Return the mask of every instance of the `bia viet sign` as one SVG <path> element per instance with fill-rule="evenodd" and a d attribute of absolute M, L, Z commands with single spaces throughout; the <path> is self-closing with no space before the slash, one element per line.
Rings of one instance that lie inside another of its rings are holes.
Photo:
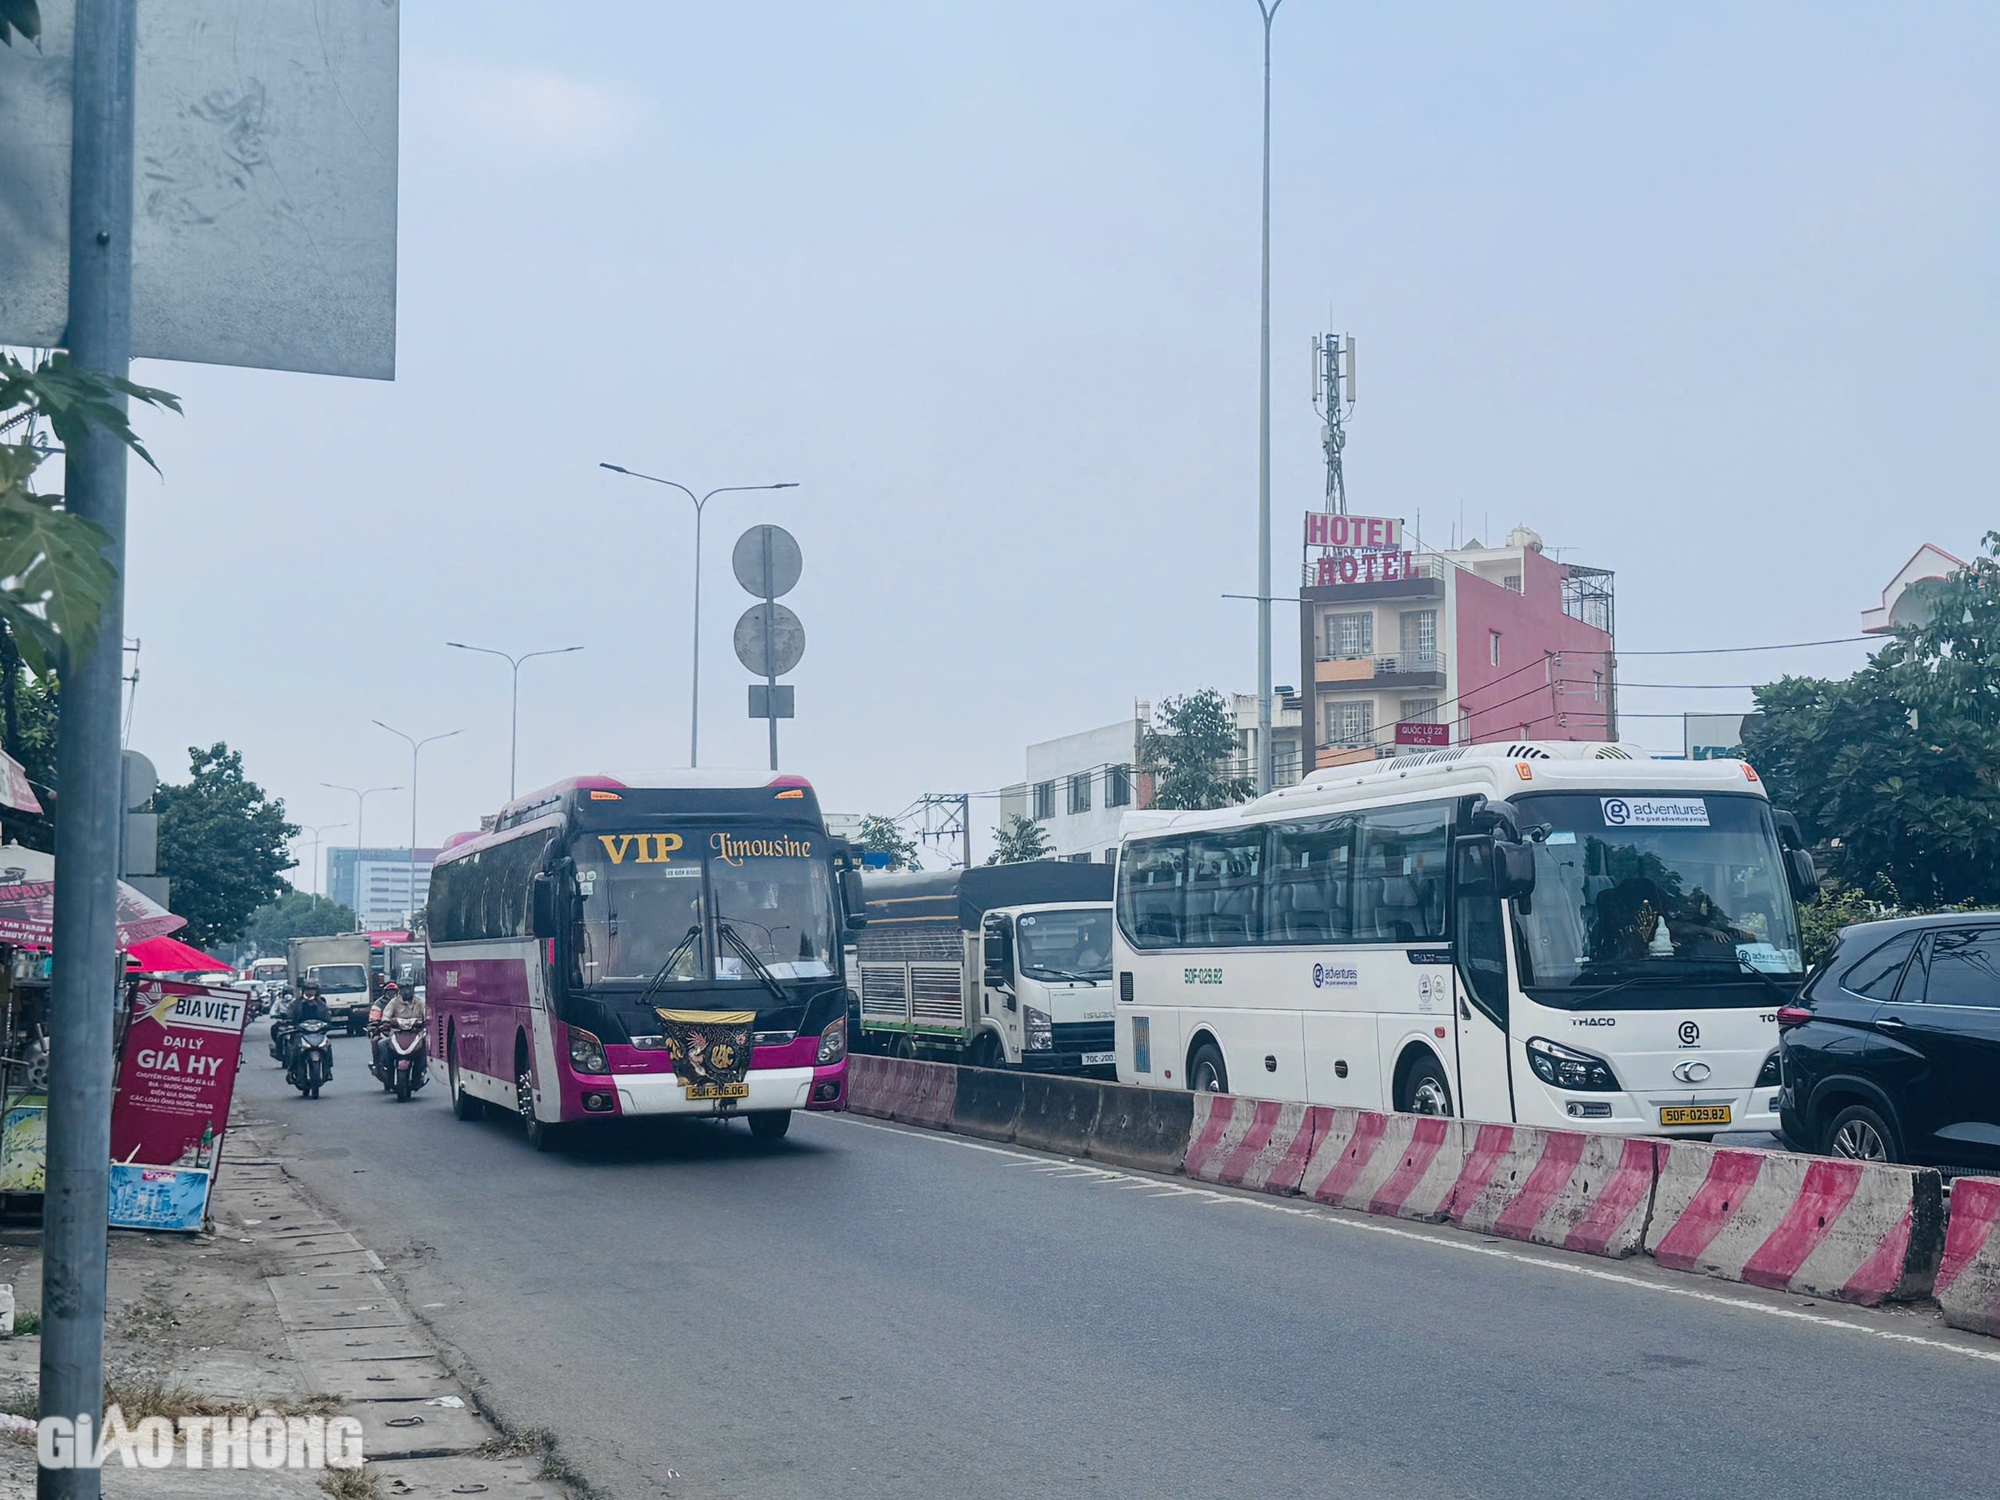
<path fill-rule="evenodd" d="M 1395 743 L 1401 745 L 1431 747 L 1445 747 L 1449 745 L 1449 725 L 1442 723 L 1410 722 L 1398 722 L 1395 727 Z"/>
<path fill-rule="evenodd" d="M 1413 553 L 1403 550 L 1403 522 L 1396 518 L 1368 517 L 1309 511 L 1305 516 L 1305 547 L 1323 549 L 1315 567 L 1314 586 L 1395 581 L 1417 577 Z"/>

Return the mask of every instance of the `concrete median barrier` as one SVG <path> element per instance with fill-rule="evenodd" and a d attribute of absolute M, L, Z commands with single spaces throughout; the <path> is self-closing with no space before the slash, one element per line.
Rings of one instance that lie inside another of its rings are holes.
<path fill-rule="evenodd" d="M 959 1068 L 949 1127 L 954 1132 L 1002 1142 L 1013 1142 L 1023 1106 L 1023 1076 L 1016 1072 L 974 1068 Z"/>
<path fill-rule="evenodd" d="M 1663 1266 L 1756 1285 L 1871 1305 L 1887 1300 L 1912 1300 L 1930 1294 L 1943 1249 L 1942 1183 L 1935 1170 L 1716 1147 L 1681 1141 L 1656 1141 L 1657 1174 L 1652 1215 L 1646 1234 L 1646 1252 Z"/>
<path fill-rule="evenodd" d="M 893 1118 L 889 1098 L 894 1060 L 872 1055 L 858 1054 L 849 1057 L 847 1075 L 848 1108 L 851 1112 L 881 1118 Z"/>
<path fill-rule="evenodd" d="M 1461 1123 L 1448 1119 L 1337 1108 L 1316 1109 L 1315 1149 L 1304 1173 L 1300 1193 L 1330 1206 L 1427 1222 L 1441 1221 L 1448 1212 L 1450 1193 L 1464 1159 Z"/>
<path fill-rule="evenodd" d="M 2000 1178 L 1960 1177 L 1953 1182 L 1943 1253 L 1935 1284 L 1935 1295 L 1948 1325 L 2000 1337 Z"/>
<path fill-rule="evenodd" d="M 1184 1171 L 1198 1180 L 1284 1195 L 1296 1193 L 1313 1150 L 1313 1131 L 1319 1111 L 1302 1104 L 1197 1093 Z"/>
<path fill-rule="evenodd" d="M 898 1077 L 890 1096 L 893 1118 L 898 1122 L 936 1129 L 947 1129 L 951 1122 L 959 1070 L 955 1065 L 920 1061 L 903 1061 L 896 1064 Z"/>
<path fill-rule="evenodd" d="M 1075 1156 L 1083 1156 L 1088 1139 L 1098 1119 L 1103 1085 L 1093 1080 L 1030 1074 L 1022 1078 L 1022 1103 L 1014 1134 L 1015 1143 L 1033 1149 Z"/>
<path fill-rule="evenodd" d="M 1452 1189 L 1449 1219 L 1470 1231 L 1620 1259 L 1640 1253 L 1655 1181 L 1655 1143 L 1648 1140 L 1469 1122 L 1460 1126 L 1466 1145 L 1462 1170 Z"/>
<path fill-rule="evenodd" d="M 1096 1123 L 1086 1145 L 1086 1155 L 1094 1160 L 1144 1171 L 1172 1174 L 1180 1171 L 1190 1142 L 1196 1096 L 1188 1091 L 1139 1088 L 1112 1084 L 1099 1084 L 1100 1102 Z"/>

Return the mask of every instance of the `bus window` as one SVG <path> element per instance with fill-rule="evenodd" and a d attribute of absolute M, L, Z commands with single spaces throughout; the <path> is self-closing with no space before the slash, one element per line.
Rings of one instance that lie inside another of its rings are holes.
<path fill-rule="evenodd" d="M 1355 820 L 1345 816 L 1277 826 L 1264 935 L 1267 942 L 1289 943 L 1350 940 L 1351 934 L 1351 876 Z"/>
<path fill-rule="evenodd" d="M 1437 941 L 1445 937 L 1446 856 L 1451 807 L 1446 801 L 1371 810 L 1361 813 L 1354 933 L 1357 940 L 1383 942 Z"/>
<path fill-rule="evenodd" d="M 1182 887 L 1185 848 L 1180 840 L 1155 840 L 1130 844 L 1117 866 L 1120 897 L 1119 921 L 1130 941 L 1138 948 L 1162 948 L 1178 946 L 1182 943 Z"/>
<path fill-rule="evenodd" d="M 1262 930 L 1261 902 L 1263 869 L 1264 829 L 1260 827 L 1196 836 L 1189 840 L 1186 861 L 1186 902 L 1182 942 L 1189 946 L 1241 946 L 1258 940 Z"/>
<path fill-rule="evenodd" d="M 1508 988 L 1505 951 L 1505 925 L 1500 901 L 1491 888 L 1492 846 L 1486 839 L 1467 839 L 1461 847 L 1464 859 L 1460 873 L 1469 889 L 1461 889 L 1457 898 L 1456 920 L 1459 966 L 1475 1004 L 1504 1029 L 1508 1014 Z"/>

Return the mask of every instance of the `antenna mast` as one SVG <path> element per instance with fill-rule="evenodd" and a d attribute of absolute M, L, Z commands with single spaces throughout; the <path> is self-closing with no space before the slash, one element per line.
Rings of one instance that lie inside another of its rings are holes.
<path fill-rule="evenodd" d="M 1330 333 L 1313 336 L 1314 408 L 1322 416 L 1322 439 L 1327 471 L 1325 509 L 1336 514 L 1347 514 L 1342 453 L 1345 445 L 1344 418 L 1351 414 L 1355 401 L 1355 341 L 1351 334 Z"/>

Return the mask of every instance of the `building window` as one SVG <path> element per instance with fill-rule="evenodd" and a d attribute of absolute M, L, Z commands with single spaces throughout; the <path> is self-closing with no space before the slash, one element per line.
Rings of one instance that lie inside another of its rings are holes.
<path fill-rule="evenodd" d="M 1055 810 L 1055 784 L 1052 780 L 1034 784 L 1033 792 L 1033 819 L 1043 821 L 1053 818 Z"/>
<path fill-rule="evenodd" d="M 1496 666 L 1500 664 L 1501 658 L 1501 631 L 1489 631 L 1489 664 Z"/>
<path fill-rule="evenodd" d="M 1438 722 L 1437 716 L 1438 700 L 1432 696 L 1428 698 L 1406 698 L 1401 700 L 1400 705 L 1399 722 L 1429 724 Z"/>
<path fill-rule="evenodd" d="M 1106 808 L 1128 807 L 1132 801 L 1131 767 L 1127 765 L 1111 765 L 1106 772 Z"/>
<path fill-rule="evenodd" d="M 1505 588 L 1518 594 L 1523 593 L 1523 579 L 1521 574 L 1504 575 L 1502 582 Z"/>
<path fill-rule="evenodd" d="M 1595 702 L 1602 703 L 1604 699 L 1604 675 L 1602 671 L 1594 671 L 1593 676 L 1593 697 Z"/>
<path fill-rule="evenodd" d="M 1102 861 L 1106 866 L 1115 865 L 1117 853 L 1115 846 L 1104 849 L 1102 856 Z"/>
<path fill-rule="evenodd" d="M 1437 642 L 1437 611 L 1432 609 L 1403 612 L 1400 617 L 1400 649 L 1405 658 L 1435 658 Z M 1405 669 L 1426 670 L 1422 667 L 1409 668 Z"/>
<path fill-rule="evenodd" d="M 1088 863 L 1092 862 L 1092 855 L 1087 851 L 1083 851 L 1066 857 L 1068 862 L 1081 863 Z"/>
<path fill-rule="evenodd" d="M 1373 701 L 1336 701 L 1328 703 L 1326 715 L 1327 742 L 1334 748 L 1367 748 L 1372 744 L 1373 724 Z"/>
<path fill-rule="evenodd" d="M 1067 811 L 1073 815 L 1088 812 L 1092 809 L 1092 795 L 1091 776 L 1088 772 L 1067 777 Z"/>
<path fill-rule="evenodd" d="M 1373 612 L 1342 614 L 1331 614 L 1327 617 L 1326 636 L 1326 652 L 1328 659 L 1349 659 L 1370 656 L 1373 652 Z"/>

